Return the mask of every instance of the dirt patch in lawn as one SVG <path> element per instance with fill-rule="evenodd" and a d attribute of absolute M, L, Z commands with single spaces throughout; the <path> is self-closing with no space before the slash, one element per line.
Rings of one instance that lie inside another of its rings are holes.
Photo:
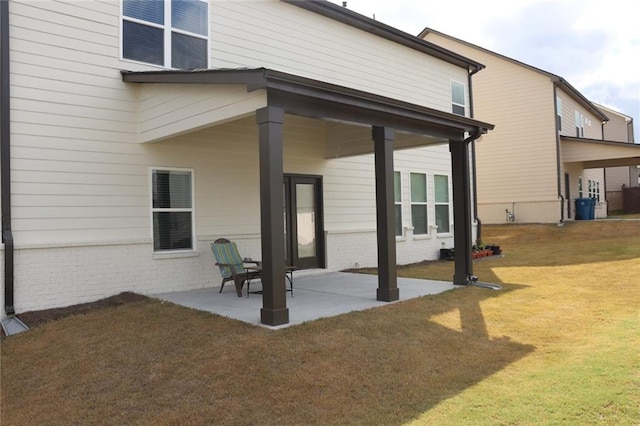
<path fill-rule="evenodd" d="M 101 309 L 118 306 L 139 301 L 150 300 L 145 296 L 130 292 L 124 292 L 119 294 L 106 298 L 92 302 L 73 305 L 65 307 L 42 310 L 23 312 L 15 316 L 30 328 L 34 328 L 46 323 L 58 320 L 67 317 L 86 313 L 97 309 Z M 6 337 L 3 330 L 0 330 L 2 338 Z"/>

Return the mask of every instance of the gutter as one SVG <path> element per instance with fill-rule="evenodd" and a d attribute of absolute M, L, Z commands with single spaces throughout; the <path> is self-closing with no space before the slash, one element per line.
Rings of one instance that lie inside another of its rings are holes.
<path fill-rule="evenodd" d="M 1 159 L 0 168 L 0 186 L 2 209 L 2 241 L 4 245 L 4 309 L 7 317 L 15 317 L 14 302 L 14 243 L 11 225 L 11 191 L 10 118 L 10 90 L 9 19 L 9 0 L 0 0 L 0 153 Z M 7 322 L 3 319 L 2 325 L 4 329 Z"/>
<path fill-rule="evenodd" d="M 557 188 L 558 196 L 561 200 L 561 210 L 560 219 L 558 223 L 559 227 L 564 225 L 565 208 L 565 198 L 562 193 L 562 179 L 561 174 L 562 170 L 561 165 L 561 148 L 560 133 L 557 124 L 557 116 L 558 112 L 557 107 L 557 89 L 560 82 L 554 80 L 553 85 L 554 124 L 556 139 L 556 155 L 557 177 Z"/>
<path fill-rule="evenodd" d="M 471 145 L 471 154 L 472 176 L 473 203 L 474 219 L 477 224 L 477 230 L 476 241 L 482 241 L 482 223 L 478 215 L 477 177 L 476 147 L 477 138 L 472 140 Z M 469 107 L 469 112 L 470 118 L 474 118 L 473 95 L 472 76 L 481 70 L 479 69 L 473 69 L 468 73 Z"/>

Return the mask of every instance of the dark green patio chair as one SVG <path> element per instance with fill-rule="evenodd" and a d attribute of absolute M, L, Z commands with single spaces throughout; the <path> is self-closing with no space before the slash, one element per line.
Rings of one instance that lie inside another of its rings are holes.
<path fill-rule="evenodd" d="M 238 297 L 242 297 L 242 290 L 244 283 L 252 279 L 260 277 L 259 269 L 250 271 L 245 268 L 244 264 L 253 264 L 258 267 L 261 265 L 261 262 L 248 259 L 243 259 L 240 254 L 235 243 L 223 238 L 219 238 L 211 244 L 211 248 L 216 261 L 216 265 L 220 268 L 220 272 L 223 278 L 219 293 L 221 293 L 226 282 L 233 281 L 235 285 Z"/>

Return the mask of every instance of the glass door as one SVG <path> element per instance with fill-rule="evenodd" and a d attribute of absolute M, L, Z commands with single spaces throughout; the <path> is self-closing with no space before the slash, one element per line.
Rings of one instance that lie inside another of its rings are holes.
<path fill-rule="evenodd" d="M 299 269 L 324 268 L 324 233 L 322 217 L 322 177 L 298 175 L 285 175 L 284 181 L 285 201 L 284 211 L 285 231 L 285 256 L 288 265 L 294 265 Z"/>

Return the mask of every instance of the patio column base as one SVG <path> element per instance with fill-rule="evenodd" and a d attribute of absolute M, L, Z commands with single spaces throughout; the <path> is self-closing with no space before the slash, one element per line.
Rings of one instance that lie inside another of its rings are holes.
<path fill-rule="evenodd" d="M 453 277 L 453 284 L 456 285 L 467 285 L 469 284 L 468 279 L 468 275 L 466 274 L 454 274 Z"/>
<path fill-rule="evenodd" d="M 261 323 L 266 325 L 275 326 L 289 323 L 289 309 L 287 308 L 272 310 L 261 308 Z"/>
<path fill-rule="evenodd" d="M 390 302 L 399 300 L 399 290 L 396 286 L 396 288 L 378 288 L 377 291 L 377 300 L 380 301 Z"/>

